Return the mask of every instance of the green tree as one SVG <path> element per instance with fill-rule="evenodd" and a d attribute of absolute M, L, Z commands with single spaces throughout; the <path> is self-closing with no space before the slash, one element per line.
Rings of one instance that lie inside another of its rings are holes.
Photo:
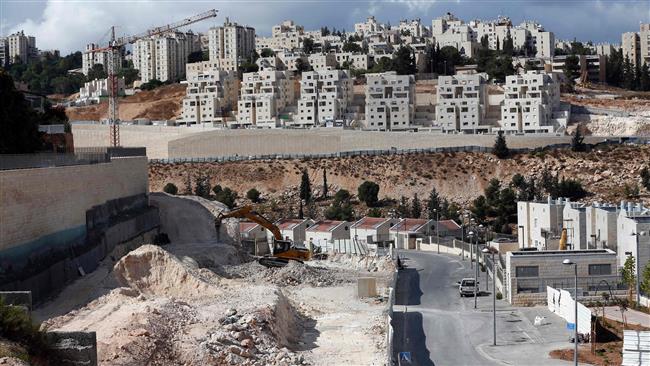
<path fill-rule="evenodd" d="M 310 181 L 309 176 L 306 170 L 303 170 L 301 178 L 300 190 L 299 197 L 300 199 L 306 201 L 304 202 L 308 202 L 312 199 L 311 185 Z"/>
<path fill-rule="evenodd" d="M 411 207 L 411 217 L 416 218 L 420 218 L 422 213 L 422 206 L 419 199 L 417 195 L 417 193 L 415 193 L 412 200 Z"/>
<path fill-rule="evenodd" d="M 260 193 L 257 189 L 253 188 L 251 188 L 251 189 L 247 191 L 246 196 L 248 199 L 255 203 L 258 203 L 260 200 Z"/>
<path fill-rule="evenodd" d="M 609 85 L 616 86 L 621 86 L 623 79 L 623 70 L 624 58 L 622 53 L 622 49 L 618 49 L 613 52 L 607 57 L 606 68 L 606 80 Z"/>
<path fill-rule="evenodd" d="M 194 195 L 205 198 L 209 198 L 211 189 L 210 180 L 209 175 L 200 173 L 195 178 L 195 182 Z"/>
<path fill-rule="evenodd" d="M 377 218 L 382 217 L 382 213 L 380 209 L 376 207 L 375 207 L 368 209 L 367 216 L 369 217 L 373 217 Z"/>
<path fill-rule="evenodd" d="M 408 217 L 410 213 L 410 211 L 407 199 L 405 196 L 401 196 L 399 203 L 396 210 L 399 217 L 402 218 Z"/>
<path fill-rule="evenodd" d="M 333 204 L 326 210 L 324 214 L 327 219 L 332 220 L 343 220 L 348 221 L 353 218 L 353 212 L 352 207 L 350 202 L 351 198 L 351 194 L 345 189 L 340 189 L 335 195 Z"/>
<path fill-rule="evenodd" d="M 222 190 L 220 186 L 216 193 L 214 198 L 225 205 L 230 209 L 234 208 L 238 197 L 238 193 L 228 187 L 223 188 Z M 218 187 L 215 187 L 214 191 Z"/>
<path fill-rule="evenodd" d="M 442 213 L 440 210 L 440 198 L 438 193 L 435 187 L 432 187 L 431 191 L 429 194 L 427 202 L 427 215 L 429 219 L 436 219 L 436 217 L 441 217 Z"/>
<path fill-rule="evenodd" d="M 650 295 L 650 263 L 647 263 L 643 271 L 641 280 L 640 284 L 640 288 L 643 294 L 648 295 Z"/>
<path fill-rule="evenodd" d="M 351 195 L 350 192 L 344 189 L 341 189 L 335 194 L 334 198 L 334 202 L 340 204 L 349 203 L 351 199 Z"/>
<path fill-rule="evenodd" d="M 356 43 L 352 42 L 345 42 L 342 47 L 342 51 L 345 52 L 359 53 L 362 52 L 362 47 Z"/>
<path fill-rule="evenodd" d="M 575 79 L 580 76 L 580 72 L 579 57 L 574 54 L 566 56 L 563 71 L 564 74 L 568 80 L 570 84 L 573 84 Z"/>
<path fill-rule="evenodd" d="M 492 153 L 497 157 L 500 159 L 504 159 L 509 157 L 510 153 L 504 134 L 500 131 L 497 136 L 495 140 L 495 142 Z"/>
<path fill-rule="evenodd" d="M 199 50 L 191 53 L 187 56 L 187 63 L 194 63 L 204 61 L 208 61 L 203 59 L 203 52 Z"/>
<path fill-rule="evenodd" d="M 624 261 L 624 266 L 620 269 L 621 275 L 623 282 L 628 288 L 628 296 L 631 302 L 632 300 L 632 296 L 636 283 L 636 273 L 635 275 L 636 268 L 635 261 L 635 257 L 630 255 L 627 258 L 625 262 Z"/>
<path fill-rule="evenodd" d="M 471 210 L 474 216 L 480 222 L 485 222 L 489 212 L 490 212 L 490 208 L 488 207 L 487 202 L 485 196 L 481 195 L 474 200 L 472 205 Z"/>
<path fill-rule="evenodd" d="M 359 200 L 366 203 L 370 207 L 375 206 L 378 202 L 378 194 L 380 189 L 379 185 L 374 182 L 368 181 L 364 181 L 358 188 L 358 196 Z"/>
<path fill-rule="evenodd" d="M 124 67 L 120 69 L 118 73 L 118 77 L 124 78 L 125 82 L 125 85 L 132 85 L 134 81 L 139 79 L 139 71 L 136 69 L 134 69 L 132 63 L 129 63 L 127 67 Z"/>
<path fill-rule="evenodd" d="M 328 194 L 328 188 L 327 177 L 327 173 L 326 168 L 323 168 L 323 191 L 322 196 L 323 198 L 327 198 Z"/>
<path fill-rule="evenodd" d="M 583 198 L 587 196 L 588 192 L 585 190 L 580 181 L 572 179 L 561 178 L 557 185 L 556 191 L 557 197 L 564 197 L 569 198 L 573 200 L 578 200 Z"/>
<path fill-rule="evenodd" d="M 189 172 L 188 174 L 187 172 L 186 177 L 184 184 L 184 192 L 182 192 L 186 195 L 191 195 L 193 191 L 192 189 L 192 185 L 191 178 Z M 219 186 L 215 186 L 213 189 L 213 190 L 217 188 L 217 187 L 222 188 Z"/>
<path fill-rule="evenodd" d="M 32 153 L 39 149 L 42 144 L 41 138 L 38 129 L 38 120 L 36 112 L 29 106 L 25 99 L 23 94 L 15 89 L 14 82 L 11 76 L 0 68 L 0 131 L 0 154 L 17 154 Z"/>
<path fill-rule="evenodd" d="M 176 195 L 178 192 L 178 188 L 172 183 L 168 183 L 164 186 L 163 190 L 164 192 L 172 195 Z"/>
<path fill-rule="evenodd" d="M 302 48 L 304 53 L 308 55 L 313 53 L 314 51 L 315 46 L 314 41 L 310 38 L 304 38 L 303 41 L 303 46 Z"/>
<path fill-rule="evenodd" d="M 509 31 L 508 32 L 504 40 L 503 45 L 503 51 L 502 49 L 503 54 L 510 56 L 512 56 L 514 52 L 514 43 Z"/>
<path fill-rule="evenodd" d="M 261 51 L 260 56 L 263 57 L 270 57 L 275 56 L 275 52 L 272 49 L 268 48 L 263 48 Z"/>
<path fill-rule="evenodd" d="M 646 188 L 645 189 L 650 191 L 650 169 L 647 167 L 645 167 L 641 169 L 640 174 L 642 186 Z"/>
<path fill-rule="evenodd" d="M 415 57 L 413 51 L 410 47 L 406 46 L 402 46 L 394 53 L 392 63 L 392 70 L 401 75 L 412 75 L 416 73 Z"/>
<path fill-rule="evenodd" d="M 310 65 L 301 58 L 298 58 L 295 63 L 296 69 L 297 72 L 301 73 L 306 71 L 310 71 L 311 69 Z"/>
<path fill-rule="evenodd" d="M 639 90 L 644 91 L 650 91 L 650 69 L 647 63 L 644 63 L 640 70 L 639 83 Z"/>
<path fill-rule="evenodd" d="M 581 129 L 578 127 L 575 132 L 571 141 L 571 147 L 572 151 L 577 152 L 584 152 L 587 150 L 587 146 L 584 142 L 584 138 L 582 134 Z"/>

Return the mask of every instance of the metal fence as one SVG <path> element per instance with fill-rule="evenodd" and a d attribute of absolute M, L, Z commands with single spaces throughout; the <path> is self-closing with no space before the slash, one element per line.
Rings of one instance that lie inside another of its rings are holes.
<path fill-rule="evenodd" d="M 110 162 L 112 158 L 146 156 L 146 148 L 98 147 L 91 147 L 89 148 L 76 148 L 74 153 L 45 153 L 23 154 L 0 154 L 0 170 L 8 170 L 25 169 L 42 168 L 66 166 L 96 164 Z"/>

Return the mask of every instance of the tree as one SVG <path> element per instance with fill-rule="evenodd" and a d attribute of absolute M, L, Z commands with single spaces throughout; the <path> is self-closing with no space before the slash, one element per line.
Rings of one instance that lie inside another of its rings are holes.
<path fill-rule="evenodd" d="M 270 57 L 275 56 L 275 52 L 272 49 L 268 48 L 263 48 L 261 51 L 260 56 L 263 57 Z"/>
<path fill-rule="evenodd" d="M 353 211 L 350 203 L 351 195 L 347 190 L 341 188 L 335 195 L 333 204 L 326 210 L 324 214 L 327 219 L 332 220 L 345 220 L 347 221 L 353 219 Z"/>
<path fill-rule="evenodd" d="M 208 175 L 199 173 L 195 178 L 195 184 L 194 195 L 205 198 L 209 198 L 211 189 L 210 180 Z"/>
<path fill-rule="evenodd" d="M 307 63 L 301 58 L 299 58 L 295 61 L 296 71 L 300 73 L 307 71 L 309 71 L 311 68 L 308 63 Z"/>
<path fill-rule="evenodd" d="M 38 121 L 36 112 L 29 106 L 25 99 L 23 94 L 15 89 L 14 82 L 11 76 L 0 69 L 0 131 L 0 154 L 15 154 L 34 153 L 42 144 L 40 134 L 38 130 Z"/>
<path fill-rule="evenodd" d="M 636 276 L 635 272 L 636 268 L 635 263 L 635 257 L 631 255 L 627 257 L 627 258 L 624 264 L 620 271 L 623 282 L 628 288 L 628 296 L 631 302 L 632 298 L 633 290 L 636 284 Z"/>
<path fill-rule="evenodd" d="M 94 64 L 88 72 L 87 79 L 89 80 L 104 79 L 108 76 L 104 68 L 104 64 Z"/>
<path fill-rule="evenodd" d="M 135 80 L 138 80 L 139 76 L 139 73 L 137 69 L 134 69 L 132 63 L 130 63 L 130 66 L 121 68 L 118 73 L 118 77 L 123 78 L 124 78 L 125 82 L 125 85 L 132 85 Z"/>
<path fill-rule="evenodd" d="M 187 56 L 187 63 L 194 63 L 203 61 L 207 61 L 208 60 L 204 60 L 204 56 L 203 51 L 199 50 L 191 53 Z"/>
<path fill-rule="evenodd" d="M 556 191 L 557 197 L 564 197 L 569 198 L 573 200 L 578 200 L 583 198 L 587 196 L 588 192 L 584 189 L 580 181 L 572 179 L 568 179 L 562 178 L 557 185 Z"/>
<path fill-rule="evenodd" d="M 330 35 L 330 31 L 326 25 L 325 27 L 321 27 L 321 36 L 326 36 Z"/>
<path fill-rule="evenodd" d="M 351 195 L 348 191 L 344 189 L 340 189 L 335 195 L 334 198 L 334 202 L 339 204 L 344 203 L 349 203 L 351 199 Z"/>
<path fill-rule="evenodd" d="M 235 207 L 235 204 L 238 197 L 237 193 L 231 189 L 227 187 L 223 188 L 222 190 L 220 186 L 217 186 L 213 190 L 215 193 L 215 199 L 220 202 L 227 206 L 227 207 L 231 209 Z M 219 187 L 218 191 L 217 187 Z"/>
<path fill-rule="evenodd" d="M 246 196 L 249 199 L 253 202 L 256 203 L 258 203 L 260 199 L 260 193 L 257 189 L 253 188 L 251 188 L 251 189 L 247 191 Z"/>
<path fill-rule="evenodd" d="M 422 213 L 422 207 L 419 199 L 417 195 L 417 193 L 415 193 L 412 200 L 411 209 L 411 217 L 416 218 L 420 218 Z"/>
<path fill-rule="evenodd" d="M 647 167 L 645 167 L 641 169 L 640 174 L 642 185 L 645 189 L 650 191 L 650 169 Z"/>
<path fill-rule="evenodd" d="M 164 186 L 163 190 L 164 192 L 172 195 L 176 195 L 178 192 L 178 188 L 172 183 L 168 183 Z"/>
<path fill-rule="evenodd" d="M 638 89 L 642 91 L 650 91 L 650 69 L 647 63 L 644 63 L 640 70 L 639 80 L 639 84 Z"/>
<path fill-rule="evenodd" d="M 186 178 L 184 184 L 184 192 L 182 192 L 186 195 L 191 195 L 193 191 L 192 188 L 192 186 L 191 179 L 189 171 L 186 175 Z M 218 187 L 220 188 L 220 186 L 218 186 L 213 188 L 215 189 Z"/>
<path fill-rule="evenodd" d="M 643 271 L 641 280 L 640 284 L 640 288 L 643 293 L 647 295 L 650 295 L 650 263 L 647 263 Z"/>
<path fill-rule="evenodd" d="M 352 42 L 345 42 L 342 47 L 342 51 L 345 52 L 358 53 L 362 52 L 362 48 L 359 44 Z"/>
<path fill-rule="evenodd" d="M 575 79 L 580 76 L 580 71 L 579 58 L 575 54 L 571 54 L 565 58 L 565 63 L 563 68 L 563 72 L 570 84 L 573 84 Z"/>
<path fill-rule="evenodd" d="M 304 53 L 309 55 L 313 53 L 315 48 L 314 41 L 310 38 L 304 38 L 303 41 L 303 46 L 302 48 Z"/>
<path fill-rule="evenodd" d="M 503 45 L 503 51 L 502 49 L 503 54 L 510 56 L 512 56 L 514 52 L 514 47 L 513 40 L 511 36 L 509 30 L 504 40 Z"/>
<path fill-rule="evenodd" d="M 323 191 L 322 196 L 323 198 L 327 198 L 328 194 L 327 174 L 326 169 L 326 168 L 323 168 Z"/>
<path fill-rule="evenodd" d="M 578 127 L 576 130 L 571 142 L 571 147 L 572 151 L 577 152 L 583 152 L 587 150 L 587 146 L 584 142 L 584 138 L 581 132 L 581 129 Z"/>
<path fill-rule="evenodd" d="M 405 196 L 401 196 L 400 201 L 396 210 L 399 217 L 402 218 L 408 217 L 410 212 L 407 199 Z"/>
<path fill-rule="evenodd" d="M 372 207 L 376 205 L 378 201 L 378 194 L 380 189 L 379 185 L 374 182 L 368 181 L 364 181 L 358 188 L 358 199 L 366 203 L 368 207 Z"/>
<path fill-rule="evenodd" d="M 308 174 L 306 170 L 303 170 L 301 180 L 299 197 L 300 199 L 306 201 L 304 202 L 308 202 L 310 201 L 312 196 L 310 179 Z"/>
<path fill-rule="evenodd" d="M 427 215 L 429 219 L 435 219 L 441 217 L 440 206 L 440 198 L 438 193 L 435 187 L 433 187 L 428 197 L 427 204 Z"/>
<path fill-rule="evenodd" d="M 380 209 L 375 207 L 368 209 L 367 216 L 369 217 L 373 217 L 377 218 L 382 217 L 382 213 Z"/>
<path fill-rule="evenodd" d="M 473 214 L 479 222 L 485 222 L 487 216 L 490 209 L 487 204 L 487 200 L 486 200 L 485 196 L 481 195 L 474 200 L 472 205 L 471 210 Z"/>
<path fill-rule="evenodd" d="M 509 149 L 507 145 L 506 139 L 502 131 L 500 131 L 497 136 L 495 140 L 495 143 L 492 151 L 494 155 L 500 159 L 504 159 L 509 157 L 510 153 Z"/>
<path fill-rule="evenodd" d="M 394 53 L 392 63 L 392 70 L 401 75 L 412 75 L 416 73 L 415 56 L 414 58 L 413 50 L 408 46 L 402 46 Z"/>
<path fill-rule="evenodd" d="M 151 79 L 151 80 L 140 85 L 140 89 L 143 90 L 153 90 L 165 84 L 161 81 L 157 79 Z"/>

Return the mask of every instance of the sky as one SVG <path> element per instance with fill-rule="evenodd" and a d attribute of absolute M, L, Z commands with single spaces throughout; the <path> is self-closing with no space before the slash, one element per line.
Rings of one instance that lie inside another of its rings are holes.
<path fill-rule="evenodd" d="M 0 35 L 6 35 L 22 29 L 28 35 L 35 35 L 38 49 L 58 49 L 64 54 L 83 49 L 88 42 L 105 43 L 110 26 L 115 24 L 118 36 L 137 34 L 149 28 L 178 21 L 186 17 L 212 9 L 219 10 L 218 16 L 185 28 L 200 32 L 223 23 L 225 16 L 238 23 L 253 26 L 259 35 L 269 35 L 273 25 L 290 18 L 307 30 L 318 29 L 322 26 L 352 31 L 355 23 L 364 21 L 367 16 L 374 15 L 379 21 L 397 25 L 400 19 L 420 18 L 425 25 L 430 25 L 433 19 L 450 12 L 467 21 L 474 19 L 494 19 L 500 15 L 509 16 L 515 24 L 528 20 L 536 20 L 555 33 L 556 39 L 576 39 L 584 41 L 620 43 L 622 32 L 639 31 L 639 23 L 650 23 L 650 0 L 391 0 L 147 0 L 0 0 Z"/>

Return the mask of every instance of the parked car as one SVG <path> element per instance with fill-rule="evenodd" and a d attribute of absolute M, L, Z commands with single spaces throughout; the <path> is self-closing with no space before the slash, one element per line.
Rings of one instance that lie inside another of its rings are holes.
<path fill-rule="evenodd" d="M 460 297 L 463 297 L 467 295 L 472 296 L 474 295 L 475 287 L 475 280 L 472 278 L 463 278 L 459 283 L 459 291 Z"/>

